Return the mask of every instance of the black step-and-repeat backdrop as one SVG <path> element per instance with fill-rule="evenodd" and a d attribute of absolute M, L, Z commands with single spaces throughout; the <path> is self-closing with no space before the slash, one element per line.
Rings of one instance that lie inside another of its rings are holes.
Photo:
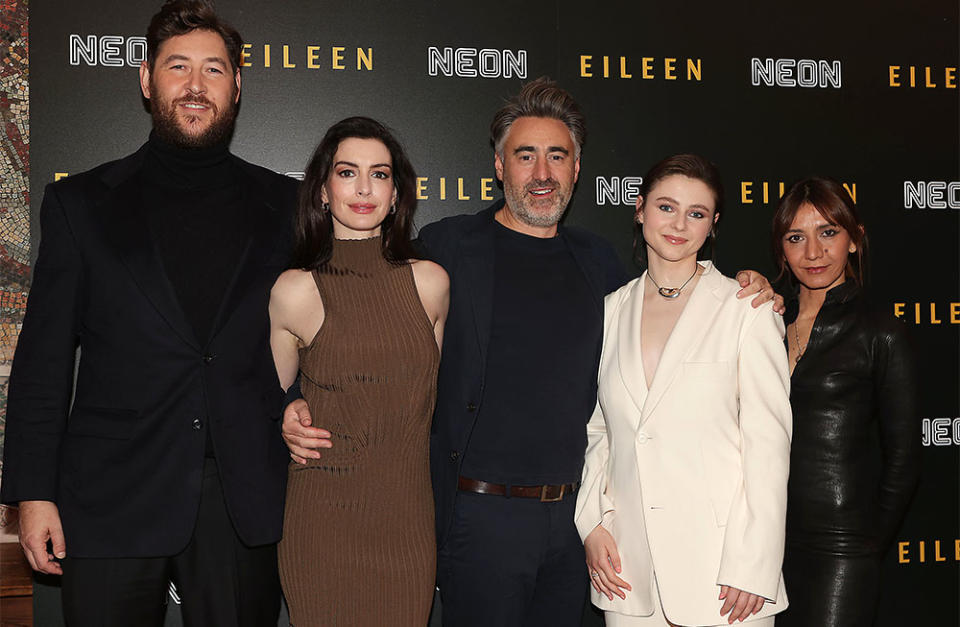
<path fill-rule="evenodd" d="M 958 344 L 960 325 L 958 211 L 960 207 L 958 6 L 956 0 L 774 3 L 654 2 L 575 2 L 571 1 L 452 3 L 424 0 L 327 2 L 230 0 L 219 7 L 247 39 L 241 111 L 232 149 L 244 158 L 296 177 L 327 126 L 348 115 L 367 114 L 393 127 L 408 149 L 419 175 L 419 226 L 453 213 L 476 212 L 499 196 L 487 134 L 492 112 L 524 82 L 546 73 L 570 90 L 588 113 L 589 132 L 578 188 L 567 219 L 610 238 L 626 262 L 630 257 L 632 208 L 643 171 L 663 156 L 684 150 L 705 154 L 721 167 L 727 189 L 716 260 L 727 274 L 750 267 L 774 275 L 768 240 L 770 218 L 784 187 L 797 178 L 818 172 L 843 181 L 864 213 L 872 245 L 871 289 L 879 302 L 911 329 L 921 361 L 921 400 L 915 436 L 924 444 L 923 479 L 910 513 L 885 561 L 880 625 L 957 625 L 960 558 Z M 70 3 L 38 2 L 30 7 L 31 204 L 34 223 L 45 183 L 134 151 L 146 138 L 150 123 L 139 94 L 136 68 L 145 55 L 144 30 L 159 2 L 92 0 Z M 38 594 L 41 624 L 55 624 L 56 595 L 44 587 Z M 31 229 L 32 251 L 41 233 Z"/>

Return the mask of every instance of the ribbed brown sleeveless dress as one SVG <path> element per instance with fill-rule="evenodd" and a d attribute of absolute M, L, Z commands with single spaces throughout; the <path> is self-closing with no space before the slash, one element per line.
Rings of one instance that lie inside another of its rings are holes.
<path fill-rule="evenodd" d="M 301 386 L 315 424 L 332 432 L 333 448 L 322 450 L 322 458 L 304 465 L 290 464 L 283 539 L 279 546 L 280 576 L 294 627 L 323 626 L 426 626 L 433 597 L 435 574 L 434 512 L 429 472 L 429 427 L 434 403 L 439 356 L 433 330 L 420 301 L 410 265 L 393 266 L 382 258 L 379 239 L 335 241 L 331 261 L 314 275 L 324 306 L 325 318 L 317 337 L 300 352 Z"/>

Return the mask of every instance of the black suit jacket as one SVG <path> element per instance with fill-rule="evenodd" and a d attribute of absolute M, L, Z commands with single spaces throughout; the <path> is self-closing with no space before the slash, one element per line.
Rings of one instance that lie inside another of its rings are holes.
<path fill-rule="evenodd" d="M 145 147 L 133 155 L 47 186 L 41 210 L 42 238 L 27 309 L 12 368 L 8 400 L 2 500 L 9 503 L 27 500 L 51 500 L 59 507 L 69 554 L 75 557 L 133 557 L 173 555 L 185 547 L 191 535 L 199 505 L 206 432 L 210 430 L 229 514 L 242 540 L 250 546 L 276 542 L 280 535 L 288 455 L 278 430 L 283 397 L 269 349 L 268 292 L 289 259 L 291 214 L 295 205 L 296 181 L 230 156 L 244 183 L 243 197 L 252 222 L 247 244 L 223 301 L 208 342 L 199 341 L 181 309 L 146 224 L 138 183 Z M 75 351 L 79 345 L 80 355 L 74 388 Z"/>
<path fill-rule="evenodd" d="M 431 433 L 431 469 L 435 500 L 438 548 L 443 544 L 452 519 L 460 469 L 478 415 L 482 412 L 487 350 L 490 340 L 493 299 L 496 224 L 493 216 L 505 203 L 501 200 L 478 214 L 447 218 L 424 227 L 419 234 L 420 244 L 427 256 L 444 267 L 451 281 L 450 306 L 444 332 L 443 351 L 439 372 L 438 395 Z M 594 303 L 602 315 L 604 296 L 626 282 L 627 276 L 612 247 L 602 238 L 576 227 L 560 227 L 559 236 L 563 237 L 592 290 Z M 598 341 L 595 358 L 599 362 L 601 345 Z M 584 415 L 584 427 L 591 416 Z M 596 378 L 592 382 L 595 394 Z"/>

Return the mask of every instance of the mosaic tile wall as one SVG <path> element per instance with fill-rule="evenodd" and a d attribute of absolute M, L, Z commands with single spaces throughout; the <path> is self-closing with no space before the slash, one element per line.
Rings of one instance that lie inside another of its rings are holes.
<path fill-rule="evenodd" d="M 3 125 L 3 132 L 0 136 L 0 453 L 2 453 L 8 375 L 25 308 L 30 278 L 30 219 L 28 178 L 29 174 L 29 129 L 28 2 L 21 0 L 0 0 L 0 119 Z M 0 510 L 0 528 L 4 513 Z"/>

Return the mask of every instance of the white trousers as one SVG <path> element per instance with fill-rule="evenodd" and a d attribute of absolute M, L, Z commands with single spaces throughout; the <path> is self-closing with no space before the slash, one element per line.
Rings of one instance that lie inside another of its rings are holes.
<path fill-rule="evenodd" d="M 725 617 L 721 617 L 718 610 L 717 622 L 707 626 L 698 626 L 678 625 L 668 622 L 663 611 L 655 576 L 651 591 L 655 594 L 654 613 L 649 616 L 632 616 L 610 611 L 604 611 L 605 623 L 606 627 L 702 627 L 729 626 Z M 749 618 L 743 622 L 736 621 L 733 626 L 746 625 L 753 627 L 774 627 L 775 615 L 762 618 Z"/>

